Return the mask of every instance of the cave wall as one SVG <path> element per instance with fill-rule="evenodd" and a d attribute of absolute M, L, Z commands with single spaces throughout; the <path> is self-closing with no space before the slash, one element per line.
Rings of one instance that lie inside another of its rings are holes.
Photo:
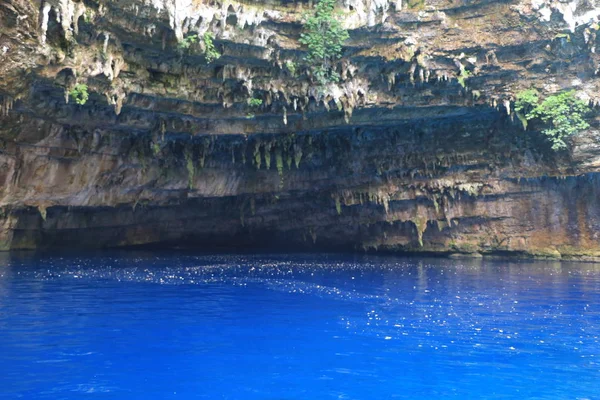
<path fill-rule="evenodd" d="M 0 6 L 0 249 L 107 247 L 158 244 L 209 248 L 232 247 L 330 248 L 477 255 L 509 255 L 595 259 L 600 254 L 598 201 L 600 154 L 595 110 L 590 118 L 591 128 L 571 138 L 568 151 L 554 152 L 534 125 L 525 130 L 513 110 L 515 94 L 533 86 L 545 95 L 572 88 L 594 108 L 598 101 L 597 23 L 600 7 L 593 1 L 461 1 L 427 0 L 419 2 L 345 1 L 338 4 L 351 35 L 338 68 L 343 81 L 318 88 L 303 60 L 305 51 L 298 43 L 303 13 L 311 8 L 307 2 L 207 2 L 187 0 L 136 1 L 6 0 Z M 178 45 L 187 36 L 211 31 L 221 58 L 207 63 L 200 42 L 185 49 Z M 78 82 L 87 84 L 91 98 L 82 106 L 69 99 L 68 93 Z M 250 107 L 249 98 L 261 98 L 261 106 Z"/>

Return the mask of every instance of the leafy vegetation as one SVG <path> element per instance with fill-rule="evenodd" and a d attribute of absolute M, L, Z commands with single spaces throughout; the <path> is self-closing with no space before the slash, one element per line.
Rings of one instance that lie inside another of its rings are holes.
<path fill-rule="evenodd" d="M 340 78 L 339 74 L 335 70 L 335 62 L 341 58 L 342 54 L 343 44 L 349 37 L 348 31 L 344 29 L 335 13 L 335 0 L 321 0 L 316 4 L 313 15 L 305 15 L 304 33 L 301 34 L 300 43 L 308 47 L 308 53 L 305 59 L 310 65 L 313 73 L 318 83 L 322 85 L 331 82 L 338 82 Z"/>
<path fill-rule="evenodd" d="M 518 93 L 515 105 L 515 110 L 520 120 L 525 121 L 524 126 L 527 127 L 526 121 L 539 120 L 547 126 L 542 132 L 552 144 L 552 149 L 556 151 L 566 148 L 566 138 L 573 135 L 582 130 L 589 128 L 589 124 L 585 120 L 585 115 L 590 111 L 588 105 L 583 101 L 575 97 L 575 91 L 569 91 L 550 96 L 545 99 L 540 103 L 539 93 L 534 89 L 529 89 Z"/>
<path fill-rule="evenodd" d="M 69 95 L 78 105 L 82 105 L 86 104 L 86 103 L 89 98 L 88 87 L 86 84 L 78 84 L 73 87 L 73 89 L 69 91 Z"/>
<path fill-rule="evenodd" d="M 425 0 L 407 0 L 406 5 L 407 8 L 413 10 L 422 10 L 425 6 Z"/>
<path fill-rule="evenodd" d="M 221 57 L 221 55 L 216 49 L 213 42 L 214 38 L 210 32 L 205 32 L 203 36 L 204 49 L 204 53 L 207 63 L 211 63 Z"/>
<path fill-rule="evenodd" d="M 210 32 L 205 32 L 203 36 L 202 35 L 202 40 L 204 47 L 203 53 L 205 57 L 207 63 L 210 63 L 217 59 L 221 57 L 221 55 L 216 49 L 213 42 L 214 38 Z M 178 44 L 178 48 L 181 52 L 189 50 L 193 44 L 198 43 L 199 39 L 198 35 L 194 34 L 186 37 L 180 42 Z"/>
<path fill-rule="evenodd" d="M 295 76 L 297 68 L 296 63 L 290 60 L 288 60 L 287 62 L 286 60 L 285 66 L 292 76 Z"/>
<path fill-rule="evenodd" d="M 256 98 L 250 98 L 248 101 L 248 105 L 253 108 L 256 108 L 262 105 L 263 101 L 262 99 Z"/>
<path fill-rule="evenodd" d="M 90 23 L 94 20 L 95 16 L 95 12 L 91 9 L 86 9 L 86 10 L 84 13 L 84 20 L 86 23 Z"/>
<path fill-rule="evenodd" d="M 192 46 L 190 45 L 194 44 L 198 42 L 198 36 L 195 34 L 186 37 L 180 42 L 178 44 L 178 48 L 183 51 L 183 50 L 187 50 Z"/>
<path fill-rule="evenodd" d="M 515 111 L 517 116 L 523 125 L 524 129 L 527 129 L 528 123 L 528 119 L 527 117 L 539 103 L 539 95 L 536 89 L 528 89 L 518 93 L 517 98 L 515 104 Z"/>
<path fill-rule="evenodd" d="M 470 71 L 463 67 L 461 67 L 460 73 L 457 79 L 459 84 L 463 87 L 463 90 L 466 86 L 466 81 L 472 74 Z"/>

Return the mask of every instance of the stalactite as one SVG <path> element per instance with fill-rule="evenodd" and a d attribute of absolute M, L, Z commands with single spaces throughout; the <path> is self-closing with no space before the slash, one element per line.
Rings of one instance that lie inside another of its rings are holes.
<path fill-rule="evenodd" d="M 3 95 L 5 96 L 0 96 L 2 99 L 2 101 L 0 109 L 0 115 L 4 116 L 8 116 L 9 112 L 11 111 L 13 107 L 14 101 L 12 97 L 7 95 Z"/>
<path fill-rule="evenodd" d="M 427 225 L 428 221 L 426 217 L 420 216 L 418 216 L 413 220 L 410 221 L 414 224 L 417 231 L 419 245 L 423 248 L 423 235 L 427 229 Z"/>

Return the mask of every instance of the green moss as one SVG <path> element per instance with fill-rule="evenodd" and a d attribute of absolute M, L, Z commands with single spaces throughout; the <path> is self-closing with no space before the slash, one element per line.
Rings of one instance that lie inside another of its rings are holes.
<path fill-rule="evenodd" d="M 465 192 L 469 195 L 473 197 L 478 197 L 482 186 L 481 184 L 473 183 L 465 183 L 458 185 L 458 190 Z"/>
<path fill-rule="evenodd" d="M 152 142 L 151 147 L 154 155 L 156 156 L 160 153 L 161 149 L 160 144 L 156 142 Z"/>
<path fill-rule="evenodd" d="M 417 216 L 414 220 L 410 221 L 415 225 L 417 232 L 419 245 L 423 248 L 423 235 L 427 228 L 427 224 L 428 220 L 426 217 L 422 216 Z"/>
<path fill-rule="evenodd" d="M 38 210 L 41 216 L 43 221 L 46 221 L 47 215 L 47 211 L 46 207 L 40 206 L 38 206 Z"/>
<path fill-rule="evenodd" d="M 303 155 L 302 149 L 300 145 L 296 144 L 294 146 L 294 163 L 297 169 L 298 169 Z"/>
<path fill-rule="evenodd" d="M 185 153 L 186 167 L 188 174 L 188 185 L 189 189 L 193 189 L 194 178 L 195 174 L 195 168 L 194 166 L 192 152 L 188 149 Z"/>
<path fill-rule="evenodd" d="M 276 160 L 276 165 L 279 176 L 283 177 L 283 167 L 284 169 L 282 153 L 280 148 L 278 147 L 277 146 L 275 154 Z"/>
<path fill-rule="evenodd" d="M 425 0 L 406 0 L 406 3 L 405 3 L 408 9 L 412 10 L 417 11 L 423 10 L 425 6 Z"/>
<path fill-rule="evenodd" d="M 476 245 L 471 243 L 457 243 L 453 241 L 452 241 L 449 246 L 451 250 L 462 253 L 467 253 L 471 254 L 476 253 L 481 249 Z"/>
<path fill-rule="evenodd" d="M 260 169 L 262 163 L 261 156 L 260 146 L 258 143 L 255 145 L 255 149 L 253 154 L 254 158 L 254 162 L 257 169 Z"/>
<path fill-rule="evenodd" d="M 267 144 L 263 147 L 266 169 L 269 170 L 271 167 L 271 144 Z"/>
<path fill-rule="evenodd" d="M 566 33 L 559 33 L 555 35 L 554 39 L 559 39 L 566 38 L 569 43 L 571 42 L 571 38 L 570 34 Z"/>
<path fill-rule="evenodd" d="M 439 205 L 437 200 L 434 196 L 432 200 L 436 213 L 436 214 L 439 213 Z"/>
<path fill-rule="evenodd" d="M 448 225 L 445 221 L 441 220 L 436 220 L 436 224 L 439 232 L 440 231 L 441 232 L 444 228 L 448 226 Z"/>

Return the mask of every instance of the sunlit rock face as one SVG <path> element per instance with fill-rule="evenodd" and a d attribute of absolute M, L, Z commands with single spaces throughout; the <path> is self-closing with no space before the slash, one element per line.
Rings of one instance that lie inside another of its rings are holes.
<path fill-rule="evenodd" d="M 338 71 L 343 80 L 319 88 L 313 81 L 298 42 L 304 14 L 312 8 L 309 2 L 165 0 L 76 1 L 70 0 L 8 0 L 0 4 L 0 248 L 7 249 L 152 245 L 203 247 L 268 247 L 376 250 L 476 255 L 481 254 L 590 258 L 600 256 L 600 139 L 593 112 L 590 130 L 573 137 L 568 151 L 554 153 L 534 125 L 525 132 L 513 109 L 517 92 L 534 87 L 545 95 L 572 88 L 594 108 L 599 101 L 598 1 L 541 1 L 429 0 L 421 1 L 345 0 L 338 3 L 340 17 L 350 33 Z M 67 94 L 78 84 L 87 84 L 90 99 L 80 106 Z M 221 57 L 208 64 L 203 34 L 210 33 Z M 251 98 L 263 100 L 259 106 L 250 106 Z"/>

